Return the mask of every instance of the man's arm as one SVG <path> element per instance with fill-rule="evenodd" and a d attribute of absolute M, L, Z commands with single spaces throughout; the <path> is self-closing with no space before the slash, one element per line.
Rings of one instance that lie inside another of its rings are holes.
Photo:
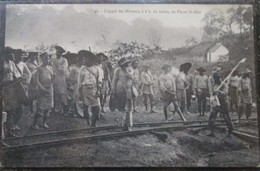
<path fill-rule="evenodd" d="M 166 90 L 166 89 L 164 85 L 164 81 L 163 76 L 160 76 L 159 81 L 159 87 L 162 93 L 163 91 L 163 94 Z"/>
<path fill-rule="evenodd" d="M 32 76 L 32 74 L 26 64 L 24 64 L 24 73 L 26 81 L 24 81 L 28 84 L 29 84 Z"/>
<path fill-rule="evenodd" d="M 49 91 L 41 84 L 40 80 L 39 76 L 40 78 L 40 72 L 41 72 L 39 68 L 35 74 L 36 74 L 37 85 L 42 91 L 47 92 Z"/>

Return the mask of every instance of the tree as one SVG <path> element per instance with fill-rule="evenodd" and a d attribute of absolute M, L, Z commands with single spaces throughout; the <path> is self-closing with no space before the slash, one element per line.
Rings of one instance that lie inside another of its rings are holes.
<path fill-rule="evenodd" d="M 249 30 L 249 32 L 252 33 L 253 31 L 253 11 L 252 7 L 248 7 L 244 12 L 242 15 L 242 18 L 244 23 L 247 27 L 246 31 L 248 28 Z"/>
<path fill-rule="evenodd" d="M 232 25 L 233 25 L 239 29 L 239 33 L 242 34 L 246 31 L 248 31 L 248 30 L 252 32 L 253 28 L 253 11 L 252 7 L 247 7 L 247 8 L 243 6 L 239 6 L 236 8 L 232 8 L 228 11 L 230 15 L 230 20 L 232 21 Z"/>
<path fill-rule="evenodd" d="M 223 33 L 223 29 L 225 25 L 225 18 L 223 12 L 219 10 L 212 10 L 207 13 L 206 13 L 204 18 L 203 19 L 204 23 L 205 21 L 205 25 L 203 29 L 204 31 L 203 39 L 218 39 Z"/>
<path fill-rule="evenodd" d="M 184 44 L 186 48 L 193 47 L 198 44 L 197 39 L 195 37 L 191 37 L 191 38 L 186 39 L 184 43 Z"/>

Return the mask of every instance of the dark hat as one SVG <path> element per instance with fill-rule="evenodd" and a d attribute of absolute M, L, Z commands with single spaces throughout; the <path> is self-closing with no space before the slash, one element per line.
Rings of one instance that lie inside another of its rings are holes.
<path fill-rule="evenodd" d="M 67 52 L 65 55 L 62 56 L 66 59 L 67 59 L 69 65 L 74 64 L 76 64 L 78 60 L 78 54 L 74 53 Z"/>
<path fill-rule="evenodd" d="M 39 52 L 28 52 L 28 57 L 33 56 L 38 56 Z"/>
<path fill-rule="evenodd" d="M 164 70 L 170 68 L 171 66 L 167 64 L 165 64 L 160 68 Z"/>
<path fill-rule="evenodd" d="M 214 66 L 212 70 L 212 74 L 215 74 L 220 73 L 218 72 L 222 69 L 220 67 Z"/>
<path fill-rule="evenodd" d="M 128 59 L 124 57 L 122 58 L 118 61 L 118 65 L 121 66 L 125 65 L 126 64 L 131 63 L 131 60 Z"/>
<path fill-rule="evenodd" d="M 108 56 L 107 56 L 103 53 L 99 53 L 95 56 L 102 58 L 106 58 L 104 59 L 108 60 Z"/>
<path fill-rule="evenodd" d="M 138 62 L 139 64 L 139 59 L 133 59 L 132 62 Z"/>
<path fill-rule="evenodd" d="M 187 63 L 184 63 L 179 66 L 180 70 L 180 71 L 187 72 L 189 71 L 192 66 L 193 65 L 189 62 L 185 62 Z"/>
<path fill-rule="evenodd" d="M 66 51 L 60 46 L 55 46 L 56 51 L 60 52 L 62 54 Z"/>
<path fill-rule="evenodd" d="M 10 47 L 5 47 L 4 50 L 4 58 L 10 58 L 8 57 L 12 54 L 14 54 L 14 49 L 13 49 Z"/>
<path fill-rule="evenodd" d="M 41 57 L 39 58 L 44 58 L 49 56 L 47 52 L 44 52 L 39 55 Z"/>
<path fill-rule="evenodd" d="M 84 58 L 96 59 L 97 58 L 96 55 L 95 56 L 92 52 L 85 50 L 81 50 L 78 52 L 78 56 L 81 58 L 85 57 Z"/>
<path fill-rule="evenodd" d="M 24 52 L 22 49 L 15 49 L 14 51 L 16 55 L 17 55 L 21 56 Z"/>
<path fill-rule="evenodd" d="M 200 67 L 196 69 L 197 71 L 201 72 L 205 72 L 206 70 L 202 67 Z"/>
<path fill-rule="evenodd" d="M 5 46 L 4 51 L 5 54 L 14 53 L 14 49 L 10 47 L 6 47 Z"/>
<path fill-rule="evenodd" d="M 241 73 L 243 74 L 247 74 L 253 72 L 251 70 L 247 68 L 244 72 Z"/>

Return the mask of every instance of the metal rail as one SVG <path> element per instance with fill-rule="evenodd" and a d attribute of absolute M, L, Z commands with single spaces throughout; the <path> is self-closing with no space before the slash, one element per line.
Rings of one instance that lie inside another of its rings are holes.
<path fill-rule="evenodd" d="M 259 142 L 259 137 L 255 135 L 249 134 L 251 133 L 246 133 L 246 132 L 234 129 L 233 132 L 234 135 L 241 138 L 251 142 L 255 142 L 255 143 Z"/>
<path fill-rule="evenodd" d="M 187 128 L 201 128 L 209 126 L 206 124 L 199 124 L 195 125 L 191 125 L 169 126 L 164 126 L 152 128 L 148 128 L 130 131 L 125 131 L 113 133 L 107 133 L 98 135 L 84 136 L 80 137 L 70 138 L 59 140 L 40 142 L 28 144 L 18 145 L 13 146 L 5 147 L 2 148 L 3 151 L 10 150 L 24 150 L 33 148 L 46 147 L 47 147 L 64 144 L 70 144 L 84 142 L 91 140 L 104 139 L 128 136 L 134 136 L 148 133 L 152 131 L 166 131 L 174 129 L 175 130 L 183 130 Z M 240 123 L 238 124 L 234 124 L 240 126 L 247 125 L 250 123 Z M 227 124 L 221 123 L 219 124 L 215 124 L 215 126 L 224 126 Z"/>
<path fill-rule="evenodd" d="M 195 123 L 208 123 L 208 120 L 195 120 L 193 121 L 185 121 L 187 122 L 181 121 L 177 121 L 161 122 L 151 122 L 139 123 L 135 123 L 134 126 L 136 127 L 140 126 L 140 127 L 148 125 L 147 126 L 167 125 L 170 124 L 183 124 L 187 125 Z M 219 119 L 214 122 L 225 122 L 225 120 L 223 119 Z M 250 118 L 249 121 L 253 121 L 257 120 L 257 118 Z M 232 122 L 239 120 L 237 119 L 231 119 Z M 241 121 L 245 121 L 248 119 L 241 119 Z"/>
<path fill-rule="evenodd" d="M 115 129 L 119 128 L 117 124 L 112 124 L 110 125 L 106 125 L 98 127 L 94 127 L 92 128 L 88 127 L 76 129 L 71 129 L 59 131 L 46 132 L 42 133 L 26 135 L 24 136 L 20 136 L 8 138 L 4 139 L 7 141 L 15 140 L 19 139 L 23 139 L 40 136 L 49 136 L 65 134 L 77 133 L 78 132 L 85 131 L 89 132 L 94 131 L 98 131 L 111 129 Z M 187 122 L 182 121 L 178 121 L 160 122 L 151 122 L 139 123 L 135 123 L 134 122 L 133 127 L 145 127 L 156 126 L 165 125 L 178 124 L 191 125 L 189 124 L 200 123 L 198 124 L 204 123 L 208 123 L 208 120 L 197 120 L 193 121 L 185 121 Z M 216 120 L 216 122 L 224 122 L 226 121 L 222 119 L 220 120 Z M 248 120 L 252 121 L 257 120 L 257 118 L 251 118 Z M 232 121 L 237 121 L 237 119 L 232 119 Z M 245 119 L 241 119 L 241 121 L 247 120 Z"/>

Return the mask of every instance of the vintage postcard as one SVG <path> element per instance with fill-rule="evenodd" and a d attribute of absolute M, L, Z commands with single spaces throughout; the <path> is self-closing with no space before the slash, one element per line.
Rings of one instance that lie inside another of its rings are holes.
<path fill-rule="evenodd" d="M 4 49 L 1 53 L 1 71 L 3 75 L 1 81 L 2 94 L 1 167 L 7 167 L 257 167 L 259 163 L 259 143 L 256 94 L 256 84 L 254 44 L 254 9 L 252 4 L 6 4 L 5 9 Z"/>

